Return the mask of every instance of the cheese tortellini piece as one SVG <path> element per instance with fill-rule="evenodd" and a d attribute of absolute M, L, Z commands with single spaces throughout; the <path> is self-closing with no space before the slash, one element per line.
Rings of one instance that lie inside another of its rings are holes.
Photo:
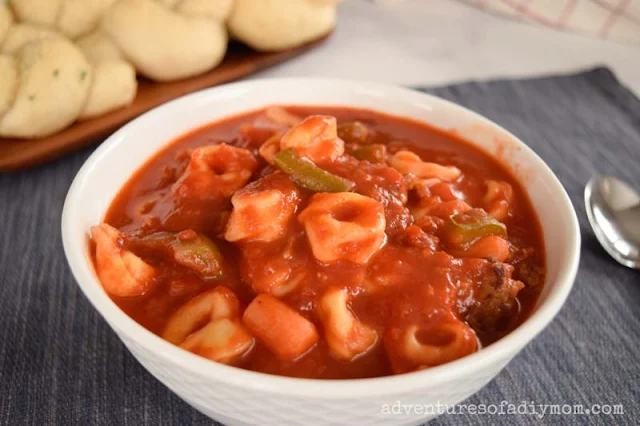
<path fill-rule="evenodd" d="M 204 327 L 186 338 L 183 343 L 178 345 L 183 349 L 214 361 L 222 363 L 229 363 L 240 357 L 245 353 L 250 350 L 254 343 L 254 339 L 237 319 L 225 319 L 210 322 Z"/>
<path fill-rule="evenodd" d="M 383 340 L 390 362 L 395 373 L 402 373 L 421 368 L 436 366 L 476 352 L 478 348 L 478 340 L 474 330 L 463 322 L 455 318 L 436 322 L 432 325 L 424 327 L 417 324 L 397 328 L 392 326 L 386 330 Z"/>
<path fill-rule="evenodd" d="M 320 163 L 334 160 L 345 153 L 344 142 L 337 135 L 337 122 L 335 117 L 329 116 L 315 115 L 307 118 L 305 120 L 291 128 L 282 138 L 280 144 L 281 149 L 291 148 L 298 154 L 315 162 Z"/>
<path fill-rule="evenodd" d="M 485 182 L 486 188 L 486 192 L 483 198 L 483 204 L 486 211 L 498 221 L 504 221 L 508 218 L 510 210 L 510 206 L 513 201 L 513 187 L 507 182 L 488 179 Z"/>
<path fill-rule="evenodd" d="M 229 197 L 237 190 L 243 187 L 249 180 L 257 167 L 257 161 L 249 150 L 221 143 L 216 145 L 205 146 L 197 149 L 192 152 L 189 164 L 185 172 L 173 186 L 173 193 L 179 196 L 196 199 L 203 199 L 219 197 Z"/>
<path fill-rule="evenodd" d="M 96 269 L 101 282 L 106 291 L 112 295 L 124 297 L 142 295 L 149 289 L 156 274 L 155 269 L 130 251 L 123 248 L 119 242 L 122 237 L 121 233 L 116 228 L 104 223 L 91 228 L 92 238 L 96 246 Z"/>
<path fill-rule="evenodd" d="M 437 163 L 427 162 L 422 161 L 420 157 L 414 153 L 409 151 L 399 151 L 393 155 L 390 161 L 391 166 L 398 170 L 403 174 L 411 174 L 419 178 L 428 179 L 433 178 L 437 178 L 444 181 L 454 181 L 460 177 L 462 173 L 461 170 L 453 166 L 444 166 Z"/>
<path fill-rule="evenodd" d="M 283 173 L 274 173 L 251 184 L 234 193 L 231 200 L 233 208 L 225 234 L 225 239 L 232 242 L 241 241 L 258 241 L 267 242 L 275 240 L 283 236 L 289 223 L 293 217 L 299 201 L 299 192 L 293 183 Z"/>
<path fill-rule="evenodd" d="M 192 299 L 176 311 L 170 318 L 164 330 L 162 337 L 166 340 L 200 356 L 222 363 L 228 363 L 236 359 L 251 349 L 255 340 L 240 322 L 240 302 L 232 291 L 225 287 L 219 286 Z"/>
<path fill-rule="evenodd" d="M 378 336 L 375 330 L 359 321 L 350 310 L 347 304 L 349 297 L 345 290 L 335 287 L 330 287 L 319 301 L 316 309 L 323 324 L 325 339 L 333 355 L 343 361 L 349 361 L 366 352 L 377 342 Z"/>
<path fill-rule="evenodd" d="M 214 289 L 206 292 L 192 299 L 173 314 L 165 327 L 163 334 L 163 338 L 175 344 L 180 344 L 204 322 L 213 321 L 226 318 L 234 318 L 240 316 L 240 303 L 236 295 L 229 289 L 223 286 L 219 286 Z"/>
<path fill-rule="evenodd" d="M 299 216 L 299 221 L 304 225 L 310 245 L 314 255 L 320 262 L 331 263 L 341 260 L 347 260 L 357 263 L 364 264 L 385 244 L 386 238 L 385 230 L 386 222 L 382 204 L 374 199 L 355 193 L 318 193 L 313 196 L 309 204 Z"/>

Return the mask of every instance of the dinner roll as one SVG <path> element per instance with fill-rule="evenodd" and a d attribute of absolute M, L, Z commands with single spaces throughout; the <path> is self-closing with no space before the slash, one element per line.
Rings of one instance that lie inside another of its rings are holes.
<path fill-rule="evenodd" d="M 130 104 L 136 96 L 137 88 L 135 69 L 128 63 L 122 60 L 106 61 L 101 61 L 94 65 L 94 74 L 89 96 L 79 118 L 84 119 L 91 118 Z"/>
<path fill-rule="evenodd" d="M 1 46 L 6 35 L 9 29 L 13 23 L 13 16 L 11 12 L 8 7 L 4 4 L 0 4 L 0 46 Z"/>
<path fill-rule="evenodd" d="M 182 0 L 154 0 L 157 2 L 168 8 L 172 9 L 176 7 L 181 1 Z"/>
<path fill-rule="evenodd" d="M 116 0 L 12 0 L 11 4 L 16 15 L 20 21 L 36 25 L 45 26 L 59 31 L 70 38 L 76 38 L 92 31 L 97 25 L 100 19 Z"/>
<path fill-rule="evenodd" d="M 62 0 L 56 25 L 57 29 L 68 37 L 73 39 L 90 32 L 95 29 L 99 21 L 106 11 L 114 4 L 116 0 Z"/>
<path fill-rule="evenodd" d="M 15 57 L 18 73 L 18 80 L 15 99 L 9 110 L 0 119 L 0 137 L 34 138 L 47 136 L 66 127 L 76 120 L 86 102 L 92 79 L 91 67 L 78 48 L 69 42 L 62 39 L 49 39 L 29 43 L 17 51 Z"/>
<path fill-rule="evenodd" d="M 187 17 L 173 11 L 153 0 L 120 0 L 111 7 L 102 20 L 102 29 L 122 50 L 140 73 L 156 81 L 166 81 L 184 78 L 203 73 L 215 67 L 222 59 L 226 50 L 227 42 L 226 30 L 221 22 L 208 18 Z"/>
<path fill-rule="evenodd" d="M 95 64 L 103 60 L 125 60 L 123 53 L 115 43 L 100 30 L 97 30 L 80 38 L 75 41 L 76 45 L 80 48 L 90 62 Z"/>
<path fill-rule="evenodd" d="M 233 5 L 233 0 L 183 0 L 176 6 L 176 11 L 186 16 L 199 17 L 206 17 L 214 19 L 218 21 L 226 21 L 230 15 Z"/>
<path fill-rule="evenodd" d="M 269 51 L 288 49 L 305 43 L 318 38 L 330 32 L 336 24 L 336 11 L 335 0 L 300 0 L 296 1 L 282 0 L 236 0 L 228 24 L 232 36 L 258 50 Z"/>
<path fill-rule="evenodd" d="M 131 104 L 137 93 L 136 69 L 126 60 L 117 45 L 101 31 L 97 30 L 78 39 L 76 43 L 87 59 L 94 66 L 94 77 L 93 82 L 88 100 L 79 118 L 82 119 L 91 118 Z"/>
<path fill-rule="evenodd" d="M 11 26 L 6 34 L 4 42 L 1 47 L 0 52 L 4 54 L 12 54 L 25 45 L 30 42 L 55 38 L 63 38 L 60 34 L 52 30 L 39 26 L 19 23 Z"/>
<path fill-rule="evenodd" d="M 49 27 L 55 27 L 59 11 L 63 0 L 11 0 L 10 4 L 16 17 L 19 21 Z"/>
<path fill-rule="evenodd" d="M 15 60 L 12 56 L 0 55 L 0 118 L 9 110 L 13 101 L 18 83 L 18 73 L 17 64 Z"/>

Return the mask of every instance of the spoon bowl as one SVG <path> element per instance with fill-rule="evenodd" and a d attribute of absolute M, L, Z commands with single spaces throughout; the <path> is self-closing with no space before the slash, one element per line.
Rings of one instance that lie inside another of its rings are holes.
<path fill-rule="evenodd" d="M 588 218 L 596 237 L 604 249 L 619 263 L 632 269 L 640 269 L 640 195 L 625 183 L 611 176 L 594 176 L 585 187 L 585 206 Z"/>

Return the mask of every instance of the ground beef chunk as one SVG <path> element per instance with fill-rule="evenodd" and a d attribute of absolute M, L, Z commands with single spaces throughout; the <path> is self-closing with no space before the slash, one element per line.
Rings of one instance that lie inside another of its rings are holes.
<path fill-rule="evenodd" d="M 526 286 L 522 282 L 512 278 L 513 266 L 504 263 L 487 261 L 482 268 L 484 272 L 479 276 L 480 280 L 475 283 L 473 302 L 468 310 L 466 319 L 473 328 L 479 331 L 489 332 L 505 330 L 510 326 L 510 321 L 513 317 L 513 310 L 518 308 L 517 294 Z"/>

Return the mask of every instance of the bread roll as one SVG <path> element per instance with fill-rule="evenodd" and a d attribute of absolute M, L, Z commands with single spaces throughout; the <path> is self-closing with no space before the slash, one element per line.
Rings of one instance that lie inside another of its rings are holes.
<path fill-rule="evenodd" d="M 91 118 L 130 104 L 135 97 L 137 90 L 136 72 L 133 66 L 122 59 L 116 46 L 107 39 L 97 34 L 86 38 L 85 46 L 87 53 L 79 46 L 85 55 L 85 59 L 92 65 L 94 78 L 89 88 L 89 95 L 77 118 L 84 119 Z M 11 27 L 2 49 L 3 53 L 11 54 L 16 52 L 29 43 L 47 39 L 60 39 L 65 40 L 63 36 L 54 31 L 26 24 L 18 24 Z M 6 90 L 3 86 L 0 90 Z"/>
<path fill-rule="evenodd" d="M 59 11 L 63 0 L 11 0 L 10 4 L 17 19 L 20 21 L 32 24 L 54 28 L 56 24 Z"/>
<path fill-rule="evenodd" d="M 56 24 L 56 28 L 68 37 L 73 39 L 93 31 L 97 26 L 99 21 L 106 11 L 114 4 L 116 0 L 62 0 L 61 8 L 59 12 L 59 17 Z"/>
<path fill-rule="evenodd" d="M 176 7 L 180 2 L 182 0 L 154 0 L 166 7 L 170 9 L 172 9 Z"/>
<path fill-rule="evenodd" d="M 198 75 L 211 69 L 220 63 L 226 50 L 227 42 L 227 33 L 222 23 L 208 18 L 187 17 L 165 7 L 153 0 L 120 0 L 109 9 L 102 21 L 102 29 L 109 38 L 115 42 L 140 73 L 156 81 L 169 81 Z"/>
<path fill-rule="evenodd" d="M 316 4 L 328 6 L 329 5 L 334 6 L 340 3 L 342 1 L 340 0 L 308 0 Z"/>
<path fill-rule="evenodd" d="M 76 44 L 82 51 L 90 62 L 94 64 L 104 60 L 112 61 L 117 60 L 125 60 L 124 56 L 118 46 L 108 37 L 101 30 L 97 30 L 76 40 Z"/>
<path fill-rule="evenodd" d="M 0 119 L 10 108 L 13 103 L 13 100 L 15 96 L 18 84 L 18 72 L 16 60 L 12 56 L 4 55 L 0 55 Z"/>
<path fill-rule="evenodd" d="M 31 42 L 47 39 L 62 38 L 62 36 L 56 32 L 45 28 L 29 24 L 15 24 L 9 28 L 0 52 L 4 54 L 12 54 L 28 43 Z"/>
<path fill-rule="evenodd" d="M 292 48 L 318 38 L 330 32 L 336 24 L 336 11 L 335 0 L 236 0 L 228 24 L 232 36 L 247 44 L 257 50 L 266 51 L 274 51 Z"/>
<path fill-rule="evenodd" d="M 32 138 L 48 136 L 66 127 L 76 120 L 86 102 L 92 80 L 91 66 L 77 47 L 64 39 L 48 39 L 29 43 L 17 51 L 15 57 L 18 73 L 18 80 L 14 102 L 0 120 L 0 137 Z"/>
<path fill-rule="evenodd" d="M 80 119 L 92 118 L 131 104 L 137 93 L 137 84 L 135 68 L 125 60 L 121 50 L 100 29 L 77 40 L 76 43 L 94 68 L 94 77 L 88 101 L 80 115 Z"/>
<path fill-rule="evenodd" d="M 7 33 L 9 29 L 13 23 L 13 16 L 11 12 L 8 7 L 4 4 L 0 4 L 0 46 L 1 46 Z"/>
<path fill-rule="evenodd" d="M 85 119 L 92 118 L 122 107 L 129 105 L 135 97 L 137 90 L 137 84 L 135 70 L 131 65 L 121 60 L 107 61 L 101 61 L 94 66 L 94 71 L 92 84 L 89 97 L 80 115 L 79 119 Z"/>
<path fill-rule="evenodd" d="M 225 22 L 230 15 L 233 5 L 233 0 L 183 0 L 176 6 L 176 11 L 186 16 L 199 17 L 208 17 L 220 22 Z"/>
<path fill-rule="evenodd" d="M 19 20 L 25 23 L 42 26 L 58 31 L 72 39 L 88 33 L 95 29 L 100 19 L 116 0 L 12 0 L 11 4 L 14 11 Z"/>

